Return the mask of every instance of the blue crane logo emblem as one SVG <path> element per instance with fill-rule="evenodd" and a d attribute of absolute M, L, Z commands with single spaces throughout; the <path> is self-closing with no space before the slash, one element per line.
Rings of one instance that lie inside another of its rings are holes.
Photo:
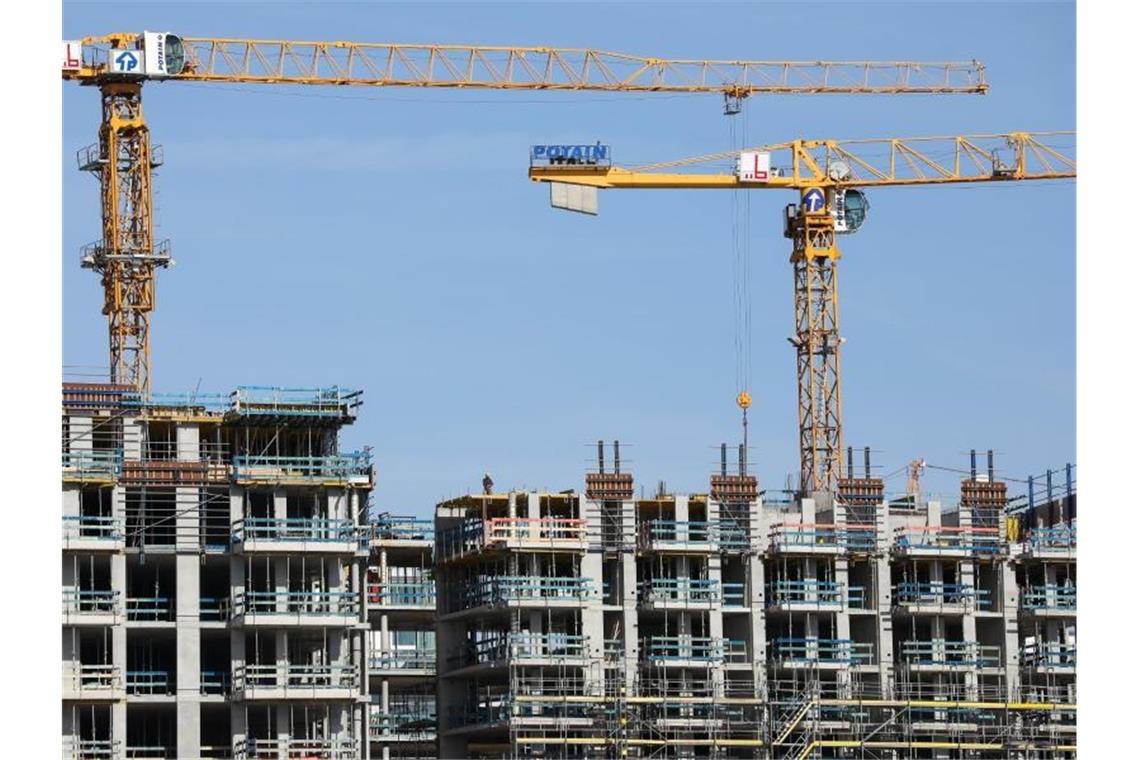
<path fill-rule="evenodd" d="M 130 51 L 123 51 L 114 58 L 116 70 L 126 72 L 133 72 L 138 66 L 138 55 Z"/>

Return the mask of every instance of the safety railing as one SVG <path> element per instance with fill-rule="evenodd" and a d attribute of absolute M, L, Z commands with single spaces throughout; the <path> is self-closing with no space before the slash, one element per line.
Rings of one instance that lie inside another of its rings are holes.
<path fill-rule="evenodd" d="M 467 700 L 462 706 L 452 706 L 448 712 L 448 726 L 452 727 L 491 724 L 511 719 L 512 701 L 508 692 L 479 694 Z"/>
<path fill-rule="evenodd" d="M 899 583 L 893 588 L 894 596 L 894 605 L 899 606 L 963 606 L 971 608 L 985 609 L 990 607 L 989 590 L 976 588 L 970 585 L 955 583 L 925 583 L 908 581 Z"/>
<path fill-rule="evenodd" d="M 199 602 L 199 618 L 201 621 L 214 622 L 224 622 L 229 620 L 232 608 L 229 597 L 200 597 Z"/>
<path fill-rule="evenodd" d="M 668 636 L 651 636 L 642 640 L 641 651 L 643 659 L 659 661 L 682 661 L 689 660 L 713 662 L 724 661 L 730 648 L 730 640 L 720 637 Z"/>
<path fill-rule="evenodd" d="M 355 741 L 350 737 L 312 738 L 279 737 L 263 739 L 249 736 L 246 741 L 235 746 L 234 756 L 250 760 L 279 760 L 283 757 L 292 760 L 354 760 L 360 757 Z"/>
<path fill-rule="evenodd" d="M 377 582 L 368 584 L 368 601 L 371 606 L 380 607 L 401 606 L 434 609 L 436 601 L 436 589 L 434 580 L 418 581 L 391 581 L 383 583 Z"/>
<path fill-rule="evenodd" d="M 203 670 L 200 674 L 200 690 L 203 695 L 222 695 L 229 694 L 232 689 L 232 679 L 231 672 L 228 670 Z"/>
<path fill-rule="evenodd" d="M 111 739 L 93 739 L 70 736 L 64 741 L 64 757 L 70 760 L 113 760 L 120 757 L 119 742 Z"/>
<path fill-rule="evenodd" d="M 241 542 L 259 541 L 296 542 L 358 543 L 360 539 L 360 527 L 345 519 L 299 518 L 270 518 L 248 517 L 234 522 L 233 529 L 234 540 Z"/>
<path fill-rule="evenodd" d="M 1002 549 L 1002 540 L 999 528 L 926 526 L 901 526 L 895 530 L 895 549 L 901 552 L 915 552 L 946 554 L 962 553 L 975 554 L 999 554 Z"/>
<path fill-rule="evenodd" d="M 1023 666 L 1035 668 L 1068 668 L 1076 666 L 1076 645 L 1058 642 L 1047 642 L 1026 644 L 1021 651 L 1021 661 Z"/>
<path fill-rule="evenodd" d="M 126 674 L 126 693 L 133 695 L 170 695 L 174 693 L 174 674 L 168 671 L 148 670 L 132 671 L 128 670 Z"/>
<path fill-rule="evenodd" d="M 603 642 L 603 651 L 605 659 L 610 661 L 619 660 L 624 657 L 624 642 L 620 639 L 605 639 Z"/>
<path fill-rule="evenodd" d="M 126 756 L 127 760 L 165 760 L 173 756 L 175 752 L 174 747 L 160 744 L 129 744 L 126 749 Z"/>
<path fill-rule="evenodd" d="M 717 580 L 693 578 L 655 578 L 642 581 L 639 585 L 639 593 L 640 601 L 645 604 L 664 603 L 693 604 L 707 604 L 719 602 L 721 598 L 720 584 Z"/>
<path fill-rule="evenodd" d="M 436 666 L 436 651 L 432 649 L 396 649 L 385 651 L 374 651 L 369 658 L 369 669 L 374 670 L 434 670 Z"/>
<path fill-rule="evenodd" d="M 588 656 L 588 641 L 586 636 L 556 633 L 540 633 L 518 632 L 507 635 L 508 657 L 516 658 L 580 659 Z"/>
<path fill-rule="evenodd" d="M 432 521 L 387 516 L 383 516 L 370 524 L 370 540 L 379 542 L 388 541 L 422 541 L 431 542 L 434 538 L 434 526 Z"/>
<path fill-rule="evenodd" d="M 108 480 L 118 477 L 122 471 L 124 454 L 122 449 L 95 449 L 62 451 L 62 469 L 64 477 L 77 479 Z"/>
<path fill-rule="evenodd" d="M 541 517 L 537 518 L 514 518 L 505 517 L 488 519 L 486 527 L 486 545 L 517 543 L 539 543 L 556 547 L 564 545 L 570 548 L 584 547 L 586 543 L 586 520 L 574 518 Z"/>
<path fill-rule="evenodd" d="M 119 610 L 119 590 L 100 590 L 63 588 L 63 611 L 65 615 L 91 615 L 96 616 L 117 614 Z"/>
<path fill-rule="evenodd" d="M 113 664 L 80 664 L 72 665 L 71 670 L 72 687 L 80 691 L 109 690 L 121 687 L 121 675 L 119 667 Z"/>
<path fill-rule="evenodd" d="M 366 452 L 348 452 L 335 455 L 321 456 L 286 456 L 241 454 L 233 456 L 234 478 L 237 482 L 258 481 L 276 482 L 280 481 L 347 482 L 370 481 L 372 472 L 371 456 Z"/>
<path fill-rule="evenodd" d="M 435 555 L 440 562 L 461 557 L 467 554 L 480 551 L 484 544 L 484 521 L 477 517 L 464 519 L 460 522 L 437 531 Z"/>
<path fill-rule="evenodd" d="M 638 534 L 638 548 L 644 551 L 673 549 L 680 550 L 692 547 L 700 549 L 711 544 L 716 548 L 726 550 L 736 550 L 747 549 L 749 545 L 747 529 L 732 520 L 722 520 L 718 523 L 694 521 L 681 521 L 654 519 L 641 524 Z"/>
<path fill-rule="evenodd" d="M 167 622 L 174 620 L 174 604 L 172 599 L 168 597 L 126 597 L 126 617 L 128 621 L 149 622 Z"/>
<path fill-rule="evenodd" d="M 108 516 L 66 515 L 62 517 L 63 539 L 65 543 L 88 541 L 122 541 L 124 537 L 124 523 L 123 518 Z"/>
<path fill-rule="evenodd" d="M 1001 647 L 996 645 L 983 645 L 973 641 L 951 641 L 937 639 L 928 641 L 902 641 L 899 650 L 899 660 L 906 666 L 957 667 L 961 666 L 977 668 L 998 667 L 1001 661 Z"/>
<path fill-rule="evenodd" d="M 238 688 L 246 690 L 255 689 L 355 689 L 358 684 L 358 675 L 356 666 L 351 664 L 311 665 L 277 664 L 248 664 L 235 669 L 235 682 Z"/>
<path fill-rule="evenodd" d="M 1070 552 L 1076 549 L 1076 526 L 1061 525 L 1052 527 L 1035 529 L 1030 532 L 1026 541 L 1026 550 L 1042 553 L 1060 552 L 1065 553 Z"/>
<path fill-rule="evenodd" d="M 848 524 L 844 525 L 828 524 L 784 523 L 773 527 L 770 533 L 770 545 L 773 551 L 790 551 L 832 549 L 849 552 L 870 552 L 876 549 L 875 527 L 871 525 Z"/>
<path fill-rule="evenodd" d="M 849 639 L 823 639 L 811 637 L 780 637 L 769 641 L 769 650 L 771 660 L 782 663 L 826 664 L 845 665 L 867 665 L 874 663 L 874 646 L 868 643 L 856 643 Z"/>
<path fill-rule="evenodd" d="M 302 615 L 343 617 L 356 616 L 358 611 L 358 595 L 350 591 L 313 591 L 305 592 L 283 591 L 245 591 L 236 598 L 236 609 L 239 614 L 259 616 L 297 616 Z"/>
<path fill-rule="evenodd" d="M 342 417 L 350 414 L 361 405 L 362 391 L 333 386 L 325 388 L 296 388 L 269 386 L 246 386 L 238 387 L 229 397 L 229 411 L 235 414 L 249 416 L 277 416 Z"/>
<path fill-rule="evenodd" d="M 432 710 L 390 712 L 386 713 L 374 713 L 369 716 L 369 733 L 374 740 L 381 740 L 389 738 L 430 739 L 436 734 L 436 711 Z"/>
<path fill-rule="evenodd" d="M 745 583 L 737 582 L 724 582 L 721 584 L 722 590 L 722 602 L 724 606 L 731 607 L 742 607 L 746 606 L 746 587 Z"/>
<path fill-rule="evenodd" d="M 501 576 L 481 579 L 468 586 L 463 598 L 467 607 L 532 601 L 539 602 L 572 601 L 584 602 L 593 596 L 592 579 L 577 577 Z"/>
<path fill-rule="evenodd" d="M 1028 587 L 1022 592 L 1020 598 L 1020 607 L 1025 610 L 1053 610 L 1070 611 L 1076 609 L 1076 587 L 1051 584 Z"/>
<path fill-rule="evenodd" d="M 845 603 L 844 586 L 836 582 L 812 579 L 802 580 L 776 580 L 767 586 L 767 603 L 769 607 L 790 606 L 801 606 L 842 608 Z"/>
<path fill-rule="evenodd" d="M 226 394 L 220 393 L 176 392 L 164 392 L 162 393 L 150 393 L 144 398 L 139 398 L 130 402 L 124 401 L 124 406 L 136 406 L 152 409 L 160 408 L 196 410 L 208 413 L 222 413 L 228 409 L 228 399 Z"/>

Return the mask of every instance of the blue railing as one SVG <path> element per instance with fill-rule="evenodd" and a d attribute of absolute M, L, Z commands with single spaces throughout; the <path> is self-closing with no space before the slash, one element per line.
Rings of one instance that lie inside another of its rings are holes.
<path fill-rule="evenodd" d="M 896 547 L 900 550 L 918 550 L 939 553 L 997 554 L 1001 551 L 1002 543 L 1000 531 L 996 528 L 936 526 L 905 526 L 896 529 Z"/>
<path fill-rule="evenodd" d="M 200 597 L 199 602 L 199 620 L 206 621 L 223 622 L 228 620 L 230 615 L 230 599 L 227 597 Z"/>
<path fill-rule="evenodd" d="M 928 641 L 903 641 L 900 648 L 900 660 L 909 665 L 942 666 L 996 667 L 1000 665 L 1001 648 L 995 645 L 982 645 L 973 641 L 948 641 L 939 639 Z"/>
<path fill-rule="evenodd" d="M 424 520 L 386 516 L 382 516 L 371 524 L 371 539 L 377 541 L 395 540 L 400 541 L 432 541 L 434 537 L 434 528 L 432 520 Z"/>
<path fill-rule="evenodd" d="M 765 506 L 770 505 L 790 505 L 795 503 L 796 497 L 796 492 L 792 490 L 763 490 L 760 495 Z"/>
<path fill-rule="evenodd" d="M 745 642 L 713 637 L 675 636 L 652 636 L 642 640 L 641 651 L 644 658 L 652 660 L 675 661 L 687 660 L 710 661 L 723 661 L 730 656 L 736 660 L 746 649 Z"/>
<path fill-rule="evenodd" d="M 243 385 L 230 395 L 230 408 L 234 413 L 244 415 L 276 415 L 326 417 L 339 417 L 360 406 L 362 391 L 333 386 L 325 388 L 298 388 Z"/>
<path fill-rule="evenodd" d="M 434 649 L 396 649 L 388 651 L 374 652 L 369 659 L 370 668 L 376 670 L 392 670 L 411 669 L 434 670 L 436 665 L 436 653 Z"/>
<path fill-rule="evenodd" d="M 371 734 L 375 736 L 406 736 L 427 738 L 433 736 L 436 731 L 436 714 L 435 709 L 390 713 L 386 714 L 380 713 L 371 715 L 369 721 L 369 729 Z"/>
<path fill-rule="evenodd" d="M 734 549 L 747 548 L 749 544 L 746 529 L 732 520 L 722 520 L 718 523 L 691 521 L 681 521 L 654 519 L 642 524 L 640 531 L 640 542 L 643 548 L 648 548 L 655 543 L 663 548 L 670 547 L 683 548 L 691 544 L 712 543 L 723 549 Z"/>
<path fill-rule="evenodd" d="M 1031 644 L 1024 647 L 1021 653 L 1023 664 L 1032 667 L 1043 668 L 1076 667 L 1076 645 L 1057 642 L 1050 642 L 1042 644 Z"/>
<path fill-rule="evenodd" d="M 773 549 L 782 549 L 803 547 L 816 549 L 833 547 L 843 551 L 873 551 L 876 547 L 874 526 L 809 524 L 790 523 L 774 526 L 770 538 Z"/>
<path fill-rule="evenodd" d="M 320 456 L 286 456 L 238 454 L 233 457 L 234 477 L 237 481 L 286 479 L 291 480 L 340 481 L 371 477 L 372 470 L 371 457 L 368 452 L 347 452 L 336 455 Z"/>
<path fill-rule="evenodd" d="M 128 694 L 145 695 L 168 695 L 173 693 L 173 674 L 166 671 L 127 671 L 126 678 L 126 690 Z"/>
<path fill-rule="evenodd" d="M 299 518 L 270 518 L 248 517 L 235 522 L 235 540 L 242 541 L 332 542 L 356 542 L 360 540 L 360 527 L 345 519 Z"/>
<path fill-rule="evenodd" d="M 232 688 L 232 678 L 229 670 L 203 670 L 200 675 L 200 689 L 202 694 L 228 694 Z"/>
<path fill-rule="evenodd" d="M 1021 608 L 1029 610 L 1041 609 L 1046 610 L 1076 610 L 1076 586 L 1045 585 L 1028 587 L 1021 595 Z"/>
<path fill-rule="evenodd" d="M 1076 526 L 1061 525 L 1048 528 L 1035 529 L 1030 532 L 1026 545 L 1028 549 L 1041 552 L 1057 551 L 1062 552 L 1068 552 L 1076 549 Z"/>
<path fill-rule="evenodd" d="M 126 602 L 126 612 L 127 620 L 134 621 L 149 621 L 156 622 L 173 620 L 174 616 L 173 600 L 167 597 L 127 597 Z"/>
<path fill-rule="evenodd" d="M 434 608 L 436 600 L 436 591 L 435 582 L 431 579 L 420 581 L 399 581 L 383 583 L 371 583 L 368 587 L 368 595 L 369 603 L 375 606 L 411 606 L 429 608 Z"/>
<path fill-rule="evenodd" d="M 861 586 L 847 586 L 847 604 L 848 608 L 857 609 L 866 609 L 865 587 Z"/>
<path fill-rule="evenodd" d="M 80 614 L 112 614 L 117 612 L 119 592 L 115 590 L 96 590 L 65 588 L 63 592 L 63 609 L 65 613 Z"/>
<path fill-rule="evenodd" d="M 83 478 L 108 478 L 118 476 L 122 471 L 124 454 L 122 449 L 108 449 L 106 450 L 75 450 L 62 452 L 62 468 L 67 476 Z"/>
<path fill-rule="evenodd" d="M 436 533 L 436 556 L 444 560 L 460 556 L 472 552 L 478 551 L 483 547 L 485 539 L 485 528 L 483 519 L 476 518 L 466 518 L 458 524 L 447 527 Z"/>
<path fill-rule="evenodd" d="M 358 598 L 356 593 L 345 591 L 307 592 L 275 591 L 246 591 L 239 599 L 239 609 L 246 615 L 291 615 L 356 616 L 358 607 Z"/>
<path fill-rule="evenodd" d="M 901 582 L 894 587 L 894 603 L 899 606 L 908 605 L 971 605 L 981 608 L 988 608 L 991 604 L 988 590 L 976 588 L 968 585 L 955 583 L 935 583 Z"/>
<path fill-rule="evenodd" d="M 731 607 L 744 607 L 746 600 L 746 588 L 744 583 L 734 582 L 723 582 L 722 589 L 723 605 Z"/>
<path fill-rule="evenodd" d="M 865 643 L 856 644 L 851 639 L 822 639 L 811 637 L 800 638 L 792 637 L 780 637 L 771 641 L 769 649 L 772 659 L 779 662 L 798 663 L 845 664 L 850 665 L 873 664 L 873 644 Z"/>
<path fill-rule="evenodd" d="M 783 605 L 829 606 L 838 608 L 844 605 L 843 587 L 837 582 L 812 579 L 803 580 L 778 580 L 769 584 L 767 590 L 769 606 Z"/>
<path fill-rule="evenodd" d="M 521 577 L 501 576 L 482 579 L 469 586 L 465 595 L 466 606 L 475 606 L 504 603 L 514 601 L 540 600 L 545 601 L 579 600 L 584 602 L 593 595 L 591 579 L 576 577 Z"/>
<path fill-rule="evenodd" d="M 656 578 L 643 581 L 639 588 L 641 600 L 646 603 L 663 602 L 698 603 L 711 603 L 719 601 L 721 597 L 718 581 L 710 579 L 682 578 Z"/>
<path fill-rule="evenodd" d="M 124 536 L 122 518 L 103 516 L 65 515 L 63 519 L 63 540 L 123 540 Z"/>
<path fill-rule="evenodd" d="M 355 666 L 350 664 L 324 665 L 309 665 L 247 664 L 239 669 L 237 675 L 243 688 L 304 688 L 353 689 L 358 686 L 357 670 Z"/>

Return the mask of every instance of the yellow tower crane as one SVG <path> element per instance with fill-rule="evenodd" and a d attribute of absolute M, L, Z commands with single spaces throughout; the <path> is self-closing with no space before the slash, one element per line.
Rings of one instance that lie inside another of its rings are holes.
<path fill-rule="evenodd" d="M 792 240 L 795 298 L 795 334 L 790 340 L 796 347 L 801 484 L 803 492 L 834 492 L 842 475 L 842 417 L 837 272 L 840 255 L 835 236 L 858 230 L 869 208 L 862 189 L 876 187 L 998 182 L 1071 178 L 1076 176 L 1074 132 L 1018 133 L 901 139 L 829 140 L 797 140 L 750 150 L 715 154 L 631 168 L 608 166 L 601 162 L 572 162 L 546 159 L 539 148 L 532 151 L 530 179 L 551 184 L 553 205 L 596 212 L 596 200 L 577 198 L 573 207 L 555 202 L 564 186 L 609 189 L 785 189 L 799 192 L 800 201 L 785 208 L 784 235 Z M 735 164 L 729 172 L 723 171 L 727 161 Z"/>
<path fill-rule="evenodd" d="M 844 94 L 985 93 L 984 69 L 979 62 L 832 62 L 669 60 L 586 49 L 320 42 L 181 37 L 170 33 L 115 33 L 64 42 L 62 78 L 100 88 L 103 114 L 98 143 L 79 152 L 80 167 L 93 172 L 100 180 L 103 222 L 102 239 L 83 248 L 83 265 L 100 273 L 105 294 L 103 310 L 109 323 L 111 381 L 150 391 L 150 314 L 155 305 L 155 271 L 171 264 L 169 242 L 154 240 L 151 174 L 162 161 L 161 152 L 152 146 L 140 99 L 144 82 L 157 80 L 284 85 L 334 85 L 514 90 L 597 91 L 636 93 L 721 93 L 728 112 L 735 112 L 744 98 L 759 93 Z"/>

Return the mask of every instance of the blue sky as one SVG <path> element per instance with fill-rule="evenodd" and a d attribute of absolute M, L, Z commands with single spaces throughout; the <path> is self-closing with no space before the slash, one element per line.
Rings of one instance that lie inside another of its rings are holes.
<path fill-rule="evenodd" d="M 603 192 L 597 219 L 552 211 L 545 189 L 526 180 L 526 146 L 539 142 L 608 142 L 619 163 L 639 163 L 730 149 L 729 130 L 718 97 L 293 88 L 164 83 L 146 86 L 144 112 L 167 157 L 157 179 L 158 236 L 171 238 L 177 266 L 159 274 L 152 363 L 156 390 L 228 390 L 238 384 L 348 384 L 365 389 L 360 422 L 344 432 L 344 447 L 374 446 L 380 509 L 426 515 L 438 499 L 474 490 L 487 469 L 501 488 L 579 488 L 596 438 L 621 438 L 638 481 L 649 491 L 662 478 L 677 492 L 706 490 L 719 442 L 739 439 L 734 380 L 731 193 Z M 872 213 L 860 234 L 844 239 L 840 282 L 846 442 L 871 447 L 884 475 L 920 455 L 937 466 L 964 467 L 970 447 L 996 449 L 1000 471 L 1018 479 L 1075 457 L 1075 182 L 881 190 L 871 193 Z M 759 96 L 747 104 L 747 142 L 1075 129 L 1075 23 L 1073 3 L 526 4 L 64 3 L 64 38 L 146 28 L 200 36 L 592 47 L 661 57 L 785 59 L 983 60 L 992 89 L 988 96 Z M 776 489 L 797 469 L 794 352 L 785 339 L 792 331 L 792 276 L 780 224 L 784 193 L 756 193 L 751 197 L 752 393 L 750 440 L 762 485 Z M 98 185 L 75 169 L 75 150 L 96 140 L 99 110 L 95 91 L 63 84 L 64 363 L 105 365 L 106 335 L 98 279 L 79 267 L 79 247 L 99 236 Z M 925 481 L 934 490 L 956 492 L 957 475 L 932 470 Z"/>

